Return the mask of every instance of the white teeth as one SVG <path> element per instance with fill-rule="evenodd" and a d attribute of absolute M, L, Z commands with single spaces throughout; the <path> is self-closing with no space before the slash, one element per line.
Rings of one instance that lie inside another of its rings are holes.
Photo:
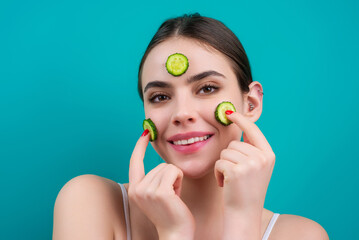
<path fill-rule="evenodd" d="M 209 135 L 205 135 L 207 136 L 200 137 L 196 137 L 185 140 L 181 140 L 175 141 L 172 143 L 175 145 L 185 145 L 190 144 L 201 141 L 207 140 L 209 137 Z"/>

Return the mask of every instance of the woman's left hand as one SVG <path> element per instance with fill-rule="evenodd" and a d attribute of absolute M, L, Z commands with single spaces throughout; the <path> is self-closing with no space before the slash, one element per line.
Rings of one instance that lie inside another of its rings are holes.
<path fill-rule="evenodd" d="M 236 140 L 231 141 L 227 148 L 221 151 L 220 159 L 216 162 L 214 170 L 218 185 L 223 188 L 224 206 L 224 232 L 228 239 L 239 234 L 246 239 L 260 239 L 261 222 L 262 214 L 266 193 L 275 163 L 275 155 L 271 147 L 257 125 L 247 119 L 241 114 L 237 112 L 227 114 L 227 118 L 243 130 L 243 142 Z"/>

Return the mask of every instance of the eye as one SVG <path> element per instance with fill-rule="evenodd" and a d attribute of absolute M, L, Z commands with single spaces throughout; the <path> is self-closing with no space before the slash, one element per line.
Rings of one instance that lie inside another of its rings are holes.
<path fill-rule="evenodd" d="M 158 103 L 166 101 L 170 99 L 167 95 L 161 94 L 156 94 L 152 96 L 149 99 L 150 102 L 153 103 Z"/>
<path fill-rule="evenodd" d="M 198 93 L 201 94 L 209 94 L 215 92 L 218 88 L 217 86 L 206 84 L 208 85 L 203 86 L 199 91 Z"/>

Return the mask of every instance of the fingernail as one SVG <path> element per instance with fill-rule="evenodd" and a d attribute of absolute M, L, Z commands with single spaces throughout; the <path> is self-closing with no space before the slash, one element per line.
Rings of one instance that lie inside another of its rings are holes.
<path fill-rule="evenodd" d="M 146 136 L 149 132 L 149 130 L 148 129 L 144 130 L 144 131 L 141 136 Z"/>
<path fill-rule="evenodd" d="M 224 112 L 228 115 L 229 115 L 233 113 L 233 111 L 229 110 L 228 110 Z"/>

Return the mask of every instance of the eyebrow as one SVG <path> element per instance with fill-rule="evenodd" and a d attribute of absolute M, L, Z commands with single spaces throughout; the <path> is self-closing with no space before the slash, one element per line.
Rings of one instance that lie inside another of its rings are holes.
<path fill-rule="evenodd" d="M 212 70 L 210 71 L 206 71 L 192 76 L 187 79 L 187 82 L 188 84 L 199 81 L 207 77 L 212 76 L 218 76 L 224 78 L 225 78 L 225 76 L 217 71 Z M 144 93 L 150 88 L 158 87 L 161 88 L 171 88 L 173 84 L 162 81 L 152 81 L 147 84 L 144 89 Z"/>
<path fill-rule="evenodd" d="M 188 84 L 195 82 L 210 76 L 218 76 L 224 78 L 226 77 L 222 74 L 216 71 L 212 70 L 210 71 L 206 71 L 195 75 L 190 77 L 187 81 Z"/>

